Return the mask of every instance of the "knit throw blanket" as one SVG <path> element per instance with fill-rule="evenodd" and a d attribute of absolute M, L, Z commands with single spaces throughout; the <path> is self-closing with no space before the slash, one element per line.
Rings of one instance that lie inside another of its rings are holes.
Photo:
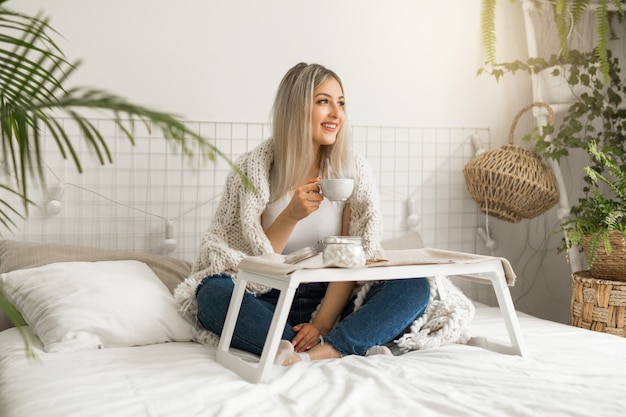
<path fill-rule="evenodd" d="M 409 331 L 394 341 L 403 352 L 433 348 L 455 343 L 467 343 L 471 337 L 469 330 L 469 324 L 475 313 L 475 307 L 467 297 L 446 277 L 428 278 L 431 291 L 429 304 L 424 314 L 414 321 Z"/>

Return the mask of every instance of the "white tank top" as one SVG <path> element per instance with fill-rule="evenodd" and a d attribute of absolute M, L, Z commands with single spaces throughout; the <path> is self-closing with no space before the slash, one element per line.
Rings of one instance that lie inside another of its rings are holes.
<path fill-rule="evenodd" d="M 342 215 L 345 204 L 345 201 L 331 201 L 325 198 L 321 203 L 319 209 L 297 223 L 283 251 L 283 254 L 288 254 L 300 249 L 314 244 L 319 240 L 329 236 L 337 236 L 341 234 L 342 226 Z M 270 227 L 278 216 L 285 209 L 292 197 L 288 194 L 285 195 L 273 202 L 267 205 L 261 217 L 262 226 L 265 231 Z"/>

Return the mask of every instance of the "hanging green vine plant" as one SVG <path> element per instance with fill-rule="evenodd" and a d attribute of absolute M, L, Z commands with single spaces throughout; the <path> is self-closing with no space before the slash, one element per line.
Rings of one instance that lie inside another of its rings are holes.
<path fill-rule="evenodd" d="M 620 24 L 624 17 L 624 2 L 619 0 L 522 0 L 531 3 L 533 7 L 540 9 L 547 7 L 551 7 L 556 28 L 561 55 L 568 61 L 570 49 L 569 42 L 572 33 L 581 22 L 584 15 L 590 8 L 595 8 L 595 31 L 597 38 L 597 44 L 595 50 L 601 71 L 606 79 L 609 75 L 609 65 L 607 53 L 609 40 L 612 32 L 611 24 L 616 16 Z M 482 41 L 486 59 L 486 65 L 490 67 L 496 65 L 496 34 L 495 11 L 497 0 L 482 0 L 481 19 L 481 27 Z M 520 0 L 508 0 L 512 3 Z"/>
<path fill-rule="evenodd" d="M 487 63 L 489 65 L 495 65 L 496 61 L 496 31 L 495 18 L 496 0 L 482 0 L 481 20 L 482 24 L 481 25 L 482 41 Z"/>

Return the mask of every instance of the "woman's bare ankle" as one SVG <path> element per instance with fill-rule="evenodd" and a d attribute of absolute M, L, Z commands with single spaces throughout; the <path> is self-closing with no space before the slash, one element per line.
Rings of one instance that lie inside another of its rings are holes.
<path fill-rule="evenodd" d="M 336 350 L 330 343 L 326 343 L 324 344 L 319 344 L 307 352 L 311 360 L 316 360 L 336 358 L 340 358 L 342 357 L 341 353 Z"/>
<path fill-rule="evenodd" d="M 298 362 L 307 361 L 337 358 L 341 358 L 342 356 L 332 345 L 325 343 L 324 345 L 320 344 L 305 353 L 288 352 L 280 357 L 274 364 L 285 366 L 290 366 Z"/>

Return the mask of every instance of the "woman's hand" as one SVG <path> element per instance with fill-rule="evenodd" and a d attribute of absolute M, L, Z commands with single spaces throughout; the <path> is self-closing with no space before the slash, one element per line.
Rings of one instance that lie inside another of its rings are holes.
<path fill-rule="evenodd" d="M 292 342 L 293 345 L 296 352 L 305 352 L 312 348 L 320 343 L 320 333 L 319 329 L 310 323 L 304 323 L 296 325 L 292 329 L 297 333 Z"/>
<path fill-rule="evenodd" d="M 269 228 L 265 230 L 266 235 L 276 253 L 282 253 L 296 225 L 299 221 L 318 209 L 324 197 L 319 194 L 319 188 L 317 184 L 320 180 L 319 176 L 309 181 L 305 184 L 295 189 L 292 197 L 286 208 L 281 212 Z"/>
<path fill-rule="evenodd" d="M 298 221 L 308 216 L 319 208 L 323 197 L 319 192 L 319 188 L 318 184 L 321 178 L 317 177 L 309 181 L 305 184 L 295 189 L 294 193 L 289 203 L 285 209 L 285 213 L 289 215 L 293 220 Z"/>

